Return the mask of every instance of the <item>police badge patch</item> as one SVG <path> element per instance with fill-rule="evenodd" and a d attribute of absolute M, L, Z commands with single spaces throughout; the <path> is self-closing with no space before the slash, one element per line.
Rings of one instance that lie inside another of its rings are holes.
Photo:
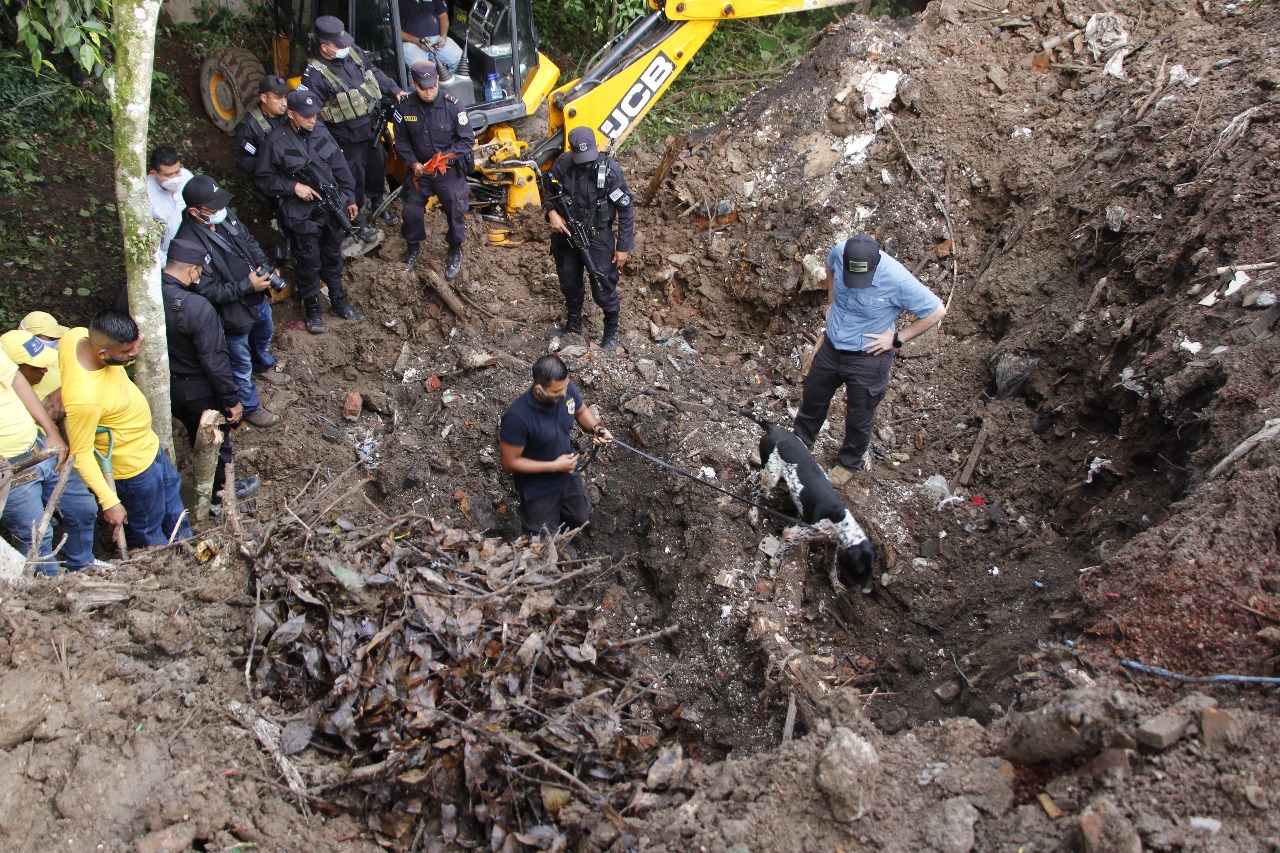
<path fill-rule="evenodd" d="M 571 416 L 575 415 L 576 405 L 576 401 L 572 398 L 568 398 L 566 401 L 566 410 Z"/>
<path fill-rule="evenodd" d="M 458 121 L 459 125 L 465 126 L 469 124 L 469 118 L 466 112 L 464 111 L 458 114 Z"/>

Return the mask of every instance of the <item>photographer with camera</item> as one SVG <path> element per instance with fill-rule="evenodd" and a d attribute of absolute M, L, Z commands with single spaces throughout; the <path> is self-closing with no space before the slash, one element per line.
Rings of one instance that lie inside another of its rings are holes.
<path fill-rule="evenodd" d="M 211 258 L 194 290 L 213 304 L 222 318 L 230 363 L 244 411 L 244 421 L 256 427 L 267 428 L 279 422 L 280 416 L 262 408 L 254 381 L 255 368 L 265 377 L 276 379 L 278 374 L 266 372 L 276 363 L 268 348 L 274 329 L 270 304 L 265 295 L 272 286 L 271 264 L 254 238 L 227 206 L 234 196 L 208 176 L 196 176 L 185 186 L 183 193 L 186 209 L 175 239 L 201 246 Z"/>
<path fill-rule="evenodd" d="M 170 367 L 172 413 L 186 428 L 190 444 L 194 449 L 200 418 L 205 410 L 216 410 L 225 416 L 229 425 L 238 424 L 243 414 L 243 406 L 229 360 L 221 319 L 212 304 L 192 289 L 213 260 L 200 244 L 175 239 L 171 242 L 161 280 Z M 232 461 L 231 428 L 225 428 L 213 484 L 214 505 L 218 504 L 225 479 L 225 465 Z M 253 476 L 235 480 L 237 499 L 246 498 L 260 486 L 260 478 Z"/>

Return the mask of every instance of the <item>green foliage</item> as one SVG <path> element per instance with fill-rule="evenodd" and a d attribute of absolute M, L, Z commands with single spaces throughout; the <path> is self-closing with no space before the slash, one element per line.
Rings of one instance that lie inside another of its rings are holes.
<path fill-rule="evenodd" d="M 577 77 L 581 67 L 599 47 L 619 33 L 635 18 L 650 11 L 647 0 L 564 0 L 560 2 L 533 4 L 533 12 L 543 44 L 543 49 L 570 77 Z"/>
<path fill-rule="evenodd" d="M 207 0 L 196 6 L 195 13 L 199 21 L 160 28 L 160 35 L 191 46 L 193 59 L 198 62 L 211 52 L 232 47 L 243 47 L 254 51 L 267 60 L 271 55 L 271 36 L 274 31 L 273 14 L 269 3 L 249 3 L 247 15 Z"/>
<path fill-rule="evenodd" d="M 4 5 L 4 15 L 11 19 L 19 43 L 29 55 L 32 69 L 37 72 L 54 66 L 48 57 L 67 53 L 86 75 L 99 76 L 105 71 L 111 44 L 108 23 L 111 12 L 111 0 L 22 0 Z"/>

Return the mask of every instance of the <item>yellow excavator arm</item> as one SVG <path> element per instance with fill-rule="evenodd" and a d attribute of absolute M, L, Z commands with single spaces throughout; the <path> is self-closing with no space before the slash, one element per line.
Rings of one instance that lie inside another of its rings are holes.
<path fill-rule="evenodd" d="M 582 77 L 559 86 L 549 95 L 549 134 L 545 140 L 530 143 L 530 159 L 544 167 L 565 148 L 568 131 L 580 126 L 592 128 L 602 149 L 616 146 L 623 142 L 688 65 L 721 21 L 804 11 L 847 4 L 853 0 L 649 0 L 652 11 L 638 19 L 602 49 Z M 536 191 L 526 178 L 521 189 L 513 187 L 507 203 L 512 208 L 537 201 Z"/>

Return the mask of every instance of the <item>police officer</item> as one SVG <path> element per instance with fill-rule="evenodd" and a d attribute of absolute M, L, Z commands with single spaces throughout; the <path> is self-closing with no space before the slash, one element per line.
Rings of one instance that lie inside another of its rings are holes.
<path fill-rule="evenodd" d="M 367 192 L 374 210 L 381 204 L 385 191 L 384 175 L 385 152 L 380 142 L 373 141 L 382 130 L 374 126 L 374 114 L 384 93 L 402 99 L 408 94 L 375 66 L 363 49 L 357 46 L 338 18 L 327 14 L 316 19 L 313 29 L 319 46 L 303 73 L 299 89 L 314 92 L 323 105 L 322 118 L 341 148 L 353 177 L 357 207 L 363 206 Z M 360 238 L 365 241 L 376 239 L 377 234 L 362 217 L 355 220 Z M 388 224 L 395 224 L 395 217 L 385 210 L 382 217 Z"/>
<path fill-rule="evenodd" d="M 214 305 L 222 318 L 231 367 L 244 409 L 244 420 L 256 427 L 265 428 L 278 424 L 280 416 L 261 407 L 254 379 L 254 362 L 275 361 L 267 350 L 274 329 L 270 303 L 266 298 L 270 283 L 270 265 L 260 246 L 228 206 L 234 196 L 208 176 L 200 175 L 188 182 L 183 192 L 186 209 L 175 239 L 202 246 L 212 259 L 205 267 L 195 290 Z"/>
<path fill-rule="evenodd" d="M 241 420 L 243 409 L 229 360 L 220 317 L 211 303 L 193 289 L 213 260 L 202 245 L 177 238 L 171 243 L 161 279 L 170 365 L 172 413 L 186 428 L 191 446 L 195 446 L 200 418 L 205 410 L 219 411 L 233 426 Z M 218 504 L 225 479 L 225 465 L 232 461 L 231 429 L 225 429 L 213 483 L 214 504 Z M 253 476 L 236 480 L 236 498 L 246 498 L 260 486 L 260 477 Z"/>
<path fill-rule="evenodd" d="M 236 127 L 234 158 L 236 166 L 252 177 L 255 171 L 257 156 L 271 130 L 284 121 L 290 87 L 284 79 L 276 75 L 265 75 L 259 83 L 259 102 L 249 108 Z"/>
<path fill-rule="evenodd" d="M 343 231 L 336 218 L 322 207 L 320 190 L 305 183 L 296 173 L 309 166 L 318 181 L 338 186 L 348 220 L 354 219 L 358 211 L 352 174 L 338 144 L 318 118 L 321 111 L 320 101 L 314 93 L 296 89 L 287 96 L 286 121 L 271 131 L 259 156 L 255 172 L 255 185 L 269 198 L 279 200 L 282 224 L 289 236 L 295 259 L 295 283 L 302 298 L 308 332 L 319 334 L 325 330 L 319 301 L 322 279 L 328 284 L 332 313 L 345 319 L 363 321 L 364 315 L 350 303 L 342 283 L 343 261 L 341 246 Z"/>
<path fill-rule="evenodd" d="M 401 103 L 394 114 L 396 146 L 410 168 L 410 177 L 404 188 L 402 234 L 408 247 L 405 258 L 406 267 L 412 268 L 421 256 L 421 243 L 425 236 L 425 204 L 432 195 L 438 198 L 448 221 L 445 239 L 447 246 L 446 279 L 452 280 L 458 275 L 462 261 L 461 246 L 465 238 L 465 216 L 469 206 L 469 189 L 466 176 L 473 168 L 474 131 L 464 107 L 454 96 L 440 91 L 434 63 L 423 61 L 412 65 L 411 74 L 416 96 Z M 453 155 L 447 163 L 432 165 L 433 158 L 440 159 L 437 155 Z"/>
<path fill-rule="evenodd" d="M 592 297 L 604 313 L 603 350 L 617 350 L 620 304 L 617 289 L 620 268 L 625 264 L 634 245 L 634 209 L 622 170 L 610 156 L 599 152 L 594 130 L 580 125 L 569 132 L 569 150 L 558 157 L 547 174 L 550 179 L 559 183 L 569 197 L 590 237 L 590 251 L 601 274 L 601 282 L 591 281 Z M 552 230 L 551 250 L 567 309 L 567 320 L 564 326 L 553 328 L 547 335 L 552 338 L 582 331 L 582 315 L 585 292 L 583 279 L 586 267 L 580 254 L 568 242 L 569 229 L 553 198 L 543 198 L 543 206 Z M 616 242 L 612 231 L 615 218 L 619 224 Z"/>

